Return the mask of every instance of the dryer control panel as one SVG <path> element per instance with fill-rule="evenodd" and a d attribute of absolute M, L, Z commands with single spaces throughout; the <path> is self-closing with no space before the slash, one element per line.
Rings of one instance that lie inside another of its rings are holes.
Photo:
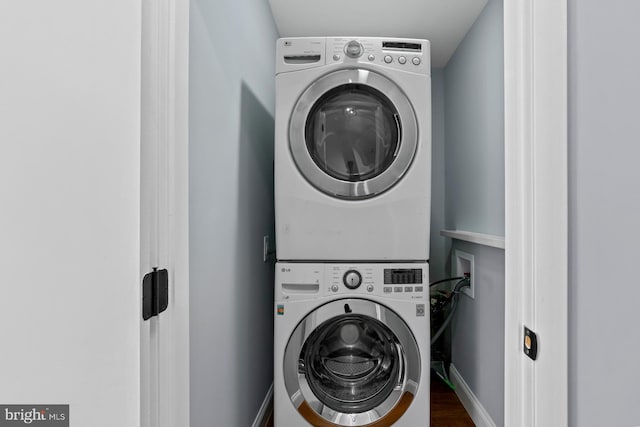
<path fill-rule="evenodd" d="M 430 44 L 429 40 L 373 37 L 366 38 L 350 37 L 299 37 L 297 38 L 282 38 L 278 40 L 276 50 L 276 73 L 296 71 L 328 65 L 358 66 L 360 64 L 368 64 L 385 68 L 430 75 Z"/>
<path fill-rule="evenodd" d="M 326 50 L 325 57 L 328 64 L 336 63 L 347 64 L 368 63 L 415 73 L 426 74 L 431 74 L 430 53 L 429 40 L 407 39 L 387 39 L 379 37 L 366 39 L 343 37 L 335 37 L 326 39 Z"/>
<path fill-rule="evenodd" d="M 424 74 L 430 74 L 430 41 L 417 39 L 361 38 L 338 37 L 326 39 L 326 51 L 325 55 L 327 64 L 338 63 L 346 64 L 353 63 L 368 63 L 405 71 Z"/>
<path fill-rule="evenodd" d="M 426 300 L 428 296 L 428 263 L 331 263 L 326 264 L 316 263 L 312 264 L 304 263 L 277 263 L 276 268 L 276 285 L 275 294 L 276 300 L 297 300 L 335 296 L 353 296 L 364 295 L 406 300 Z"/>

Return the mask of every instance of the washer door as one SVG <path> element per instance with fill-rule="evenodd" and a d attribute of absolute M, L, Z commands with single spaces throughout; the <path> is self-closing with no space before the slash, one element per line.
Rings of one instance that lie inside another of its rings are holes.
<path fill-rule="evenodd" d="M 299 412 L 311 425 L 332 427 L 343 426 L 361 426 L 374 427 L 391 426 L 407 411 L 416 393 L 420 376 L 420 358 L 418 346 L 408 326 L 396 313 L 384 306 L 368 300 L 358 299 L 344 299 L 331 302 L 318 308 L 306 316 L 297 326 L 290 338 L 285 350 L 284 367 L 285 385 L 290 399 Z"/>
<path fill-rule="evenodd" d="M 320 190 L 330 195 L 350 199 L 372 197 L 389 189 L 401 179 L 410 167 L 417 147 L 418 130 L 415 114 L 407 98 L 397 85 L 387 78 L 372 71 L 361 69 L 351 69 L 334 72 L 318 79 L 302 95 L 294 108 L 290 121 L 289 138 L 291 153 L 300 171 L 310 183 Z"/>

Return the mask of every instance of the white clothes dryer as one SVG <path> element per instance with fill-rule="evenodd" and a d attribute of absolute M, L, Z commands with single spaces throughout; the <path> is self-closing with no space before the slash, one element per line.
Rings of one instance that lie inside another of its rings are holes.
<path fill-rule="evenodd" d="M 378 38 L 287 38 L 278 40 L 277 47 L 275 140 L 275 205 L 278 260 L 329 261 L 334 260 L 427 261 L 429 254 L 431 147 L 430 44 L 425 40 Z"/>
<path fill-rule="evenodd" d="M 428 267 L 427 263 L 383 264 L 332 264 L 276 263 L 274 347 L 274 425 L 282 427 L 323 426 L 412 427 L 429 425 L 430 403 L 430 324 L 428 304 Z"/>

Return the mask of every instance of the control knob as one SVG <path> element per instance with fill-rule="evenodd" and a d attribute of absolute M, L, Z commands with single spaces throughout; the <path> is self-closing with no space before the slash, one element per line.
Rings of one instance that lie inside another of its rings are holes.
<path fill-rule="evenodd" d="M 358 271 L 354 270 L 349 270 L 344 274 L 343 281 L 346 287 L 350 289 L 357 289 L 361 285 L 362 281 L 362 276 Z"/>
<path fill-rule="evenodd" d="M 361 44 L 357 41 L 355 40 L 351 40 L 353 41 L 348 42 L 346 46 L 345 47 L 345 52 L 348 56 L 352 58 L 356 58 L 361 56 L 363 52 L 363 48 Z"/>

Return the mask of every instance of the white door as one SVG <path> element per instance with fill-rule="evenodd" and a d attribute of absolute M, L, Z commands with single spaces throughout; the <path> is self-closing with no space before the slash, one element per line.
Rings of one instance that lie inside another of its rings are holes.
<path fill-rule="evenodd" d="M 141 267 L 146 262 L 151 242 L 141 237 L 141 145 L 141 3 L 129 0 L 59 1 L 32 0 L 0 3 L 0 281 L 0 405 L 23 404 L 26 411 L 37 405 L 70 405 L 67 418 L 72 426 L 111 427 L 138 427 L 150 417 L 142 409 L 143 386 L 141 349 L 152 331 L 143 326 L 141 311 Z M 3 409 L 0 418 L 10 416 Z"/>

